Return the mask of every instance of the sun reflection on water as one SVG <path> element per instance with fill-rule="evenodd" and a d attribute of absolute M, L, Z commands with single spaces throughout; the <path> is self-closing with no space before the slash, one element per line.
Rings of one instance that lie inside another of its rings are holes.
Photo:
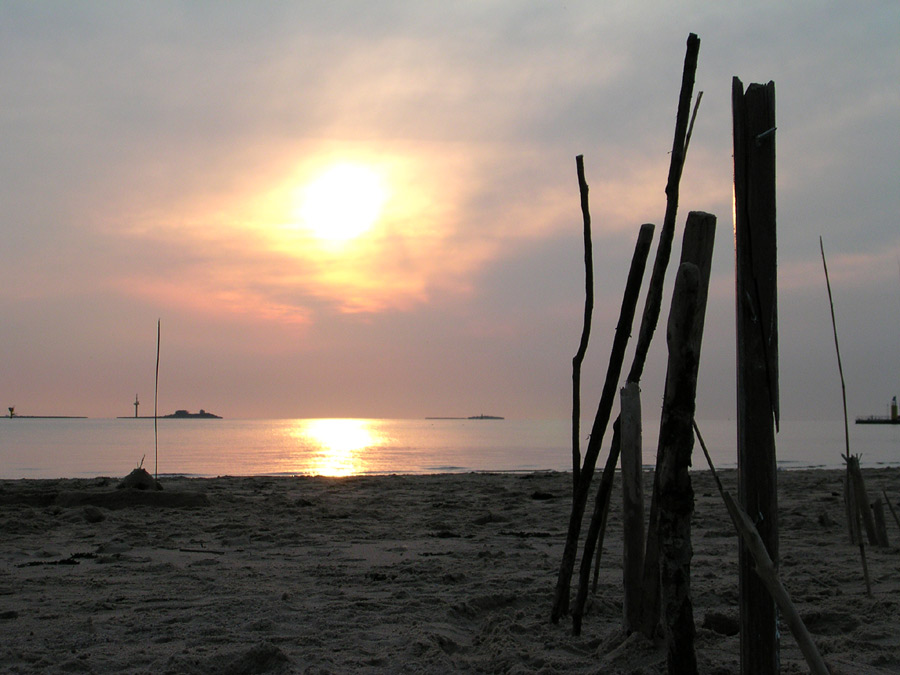
<path fill-rule="evenodd" d="M 338 477 L 367 473 L 369 463 L 363 451 L 384 445 L 386 441 L 378 431 L 374 421 L 359 419 L 311 419 L 298 421 L 291 431 L 291 435 L 303 444 L 308 446 L 310 454 L 308 472 L 317 475 Z"/>

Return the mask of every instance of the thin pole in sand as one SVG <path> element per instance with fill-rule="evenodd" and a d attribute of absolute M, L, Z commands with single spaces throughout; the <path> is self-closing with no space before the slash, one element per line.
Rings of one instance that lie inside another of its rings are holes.
<path fill-rule="evenodd" d="M 852 463 L 855 458 L 850 454 L 849 428 L 846 398 L 846 389 L 841 360 L 833 299 L 822 237 L 820 236 L 820 249 L 826 281 L 827 290 L 829 301 L 842 395 L 844 426 L 846 474 L 846 488 L 848 504 L 848 524 L 851 534 L 851 540 L 855 539 L 858 543 L 867 591 L 867 595 L 871 596 L 871 590 L 864 542 L 860 530 L 859 515 L 859 505 L 855 495 L 854 475 Z"/>
<path fill-rule="evenodd" d="M 593 294 L 594 281 L 593 276 L 591 225 L 588 196 L 589 189 L 585 177 L 583 155 L 577 155 L 576 160 L 583 224 L 585 279 L 585 296 L 583 328 L 579 346 L 573 361 L 572 457 L 573 463 L 573 495 L 577 488 L 580 477 L 581 456 L 580 451 L 580 412 L 581 400 L 580 391 L 581 369 L 589 342 L 594 301 Z"/>
<path fill-rule="evenodd" d="M 157 331 L 157 341 L 156 360 L 155 381 L 154 404 L 154 434 L 155 456 L 155 466 L 154 479 L 158 480 L 158 395 L 159 368 L 160 352 L 160 321 L 158 318 Z"/>
<path fill-rule="evenodd" d="M 819 239 L 821 256 L 825 275 L 832 323 L 834 340 L 836 351 L 838 368 L 841 385 L 842 400 L 843 408 L 844 433 L 846 456 L 850 458 L 849 428 L 846 395 L 846 389 L 839 346 L 838 335 L 836 327 L 836 323 L 832 293 L 822 237 L 820 235 Z"/>
<path fill-rule="evenodd" d="M 722 485 L 695 419 L 692 423 L 698 441 L 702 449 L 716 484 L 739 536 L 744 540 L 754 560 L 757 573 L 778 605 L 812 673 L 816 675 L 826 675 L 830 672 L 802 620 L 787 591 L 778 577 L 777 571 L 756 528 L 751 520 Z"/>

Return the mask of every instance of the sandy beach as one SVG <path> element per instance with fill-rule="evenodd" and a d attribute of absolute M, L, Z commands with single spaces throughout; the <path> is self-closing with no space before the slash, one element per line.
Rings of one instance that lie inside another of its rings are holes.
<path fill-rule="evenodd" d="M 571 475 L 563 473 L 324 478 L 163 478 L 165 499 L 113 495 L 118 479 L 0 481 L 0 628 L 0 673 L 652 673 L 665 672 L 665 645 L 624 633 L 622 625 L 620 489 L 614 494 L 598 592 L 586 616 L 582 637 L 572 637 L 570 621 L 549 622 L 551 598 L 568 520 Z M 826 660 L 836 673 L 900 672 L 900 533 L 888 514 L 889 548 L 866 547 L 874 597 L 866 596 L 857 547 L 848 544 L 841 493 L 842 471 L 808 470 L 779 473 L 782 579 Z M 708 472 L 695 472 L 692 584 L 700 672 L 738 674 L 739 636 L 732 634 L 738 613 L 736 535 Z M 895 507 L 900 501 L 900 469 L 864 469 L 868 491 L 873 498 L 885 490 Z M 785 626 L 781 641 L 782 673 L 808 672 L 796 643 Z M 725 485 L 734 491 L 735 471 L 723 472 Z"/>

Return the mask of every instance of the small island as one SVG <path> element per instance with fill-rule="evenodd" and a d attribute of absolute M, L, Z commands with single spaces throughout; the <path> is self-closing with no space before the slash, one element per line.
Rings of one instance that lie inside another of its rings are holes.
<path fill-rule="evenodd" d="M 427 420 L 504 420 L 504 417 L 490 415 L 480 414 L 478 415 L 464 417 L 442 416 L 428 416 L 424 418 Z"/>
<path fill-rule="evenodd" d="M 192 413 L 187 410 L 179 409 L 173 413 L 165 415 L 160 415 L 157 419 L 222 419 L 222 417 L 202 409 L 197 413 Z M 154 416 L 139 416 L 121 416 L 116 419 L 154 419 Z"/>
<path fill-rule="evenodd" d="M 222 419 L 221 416 L 208 412 L 202 409 L 197 413 L 192 413 L 186 410 L 177 410 L 171 414 L 163 416 L 163 418 L 192 419 Z"/>

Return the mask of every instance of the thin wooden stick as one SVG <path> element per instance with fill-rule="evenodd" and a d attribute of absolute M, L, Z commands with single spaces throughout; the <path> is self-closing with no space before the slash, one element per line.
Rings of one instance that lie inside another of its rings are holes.
<path fill-rule="evenodd" d="M 154 479 L 158 481 L 158 390 L 159 372 L 160 350 L 160 321 L 158 318 L 157 333 L 157 342 L 156 361 L 155 382 L 154 405 L 154 431 L 155 453 L 155 466 Z"/>
<path fill-rule="evenodd" d="M 581 471 L 580 480 L 574 494 L 566 541 L 560 566 L 551 614 L 551 621 L 556 624 L 562 615 L 568 612 L 570 586 L 585 507 L 587 502 L 590 485 L 603 436 L 608 424 L 628 341 L 630 334 L 654 228 L 653 224 L 645 224 L 640 228 L 629 272 L 605 381 Z"/>
<path fill-rule="evenodd" d="M 669 171 L 665 192 L 667 197 L 666 210 L 648 290 L 633 361 L 627 378 L 627 382 L 640 382 L 646 358 L 658 321 L 660 313 L 665 273 L 669 261 L 674 234 L 680 191 L 680 182 L 684 166 L 686 133 L 689 122 L 689 113 L 695 79 L 700 44 L 700 40 L 696 34 L 691 33 L 688 38 L 681 85 Z"/>
<path fill-rule="evenodd" d="M 593 294 L 593 275 L 591 225 L 588 196 L 589 189 L 585 179 L 583 155 L 577 155 L 576 160 L 577 174 L 580 193 L 580 199 L 583 222 L 585 280 L 585 296 L 583 328 L 579 346 L 573 360 L 572 458 L 573 462 L 573 497 L 579 483 L 581 463 L 580 444 L 580 417 L 581 397 L 580 386 L 582 365 L 588 346 L 590 334 L 594 299 Z"/>
<path fill-rule="evenodd" d="M 822 237 L 820 235 L 820 249 L 826 280 L 827 291 L 829 300 L 838 367 L 841 385 L 843 407 L 844 427 L 845 447 L 846 455 L 850 457 L 849 428 L 846 395 L 846 389 L 839 346 L 832 293 Z"/>
<path fill-rule="evenodd" d="M 704 92 L 700 91 L 698 94 L 692 113 L 691 119 L 689 124 L 685 139 L 684 150 L 684 156 L 681 161 L 684 162 L 689 146 L 693 131 L 694 125 L 701 100 Z"/>
<path fill-rule="evenodd" d="M 755 526 L 747 515 L 724 488 L 717 474 L 711 458 L 695 420 L 693 427 L 715 481 L 734 525 L 754 560 L 757 573 L 778 605 L 796 640 L 812 673 L 816 675 L 829 675 L 830 672 L 789 595 L 778 576 L 777 571 Z"/>

